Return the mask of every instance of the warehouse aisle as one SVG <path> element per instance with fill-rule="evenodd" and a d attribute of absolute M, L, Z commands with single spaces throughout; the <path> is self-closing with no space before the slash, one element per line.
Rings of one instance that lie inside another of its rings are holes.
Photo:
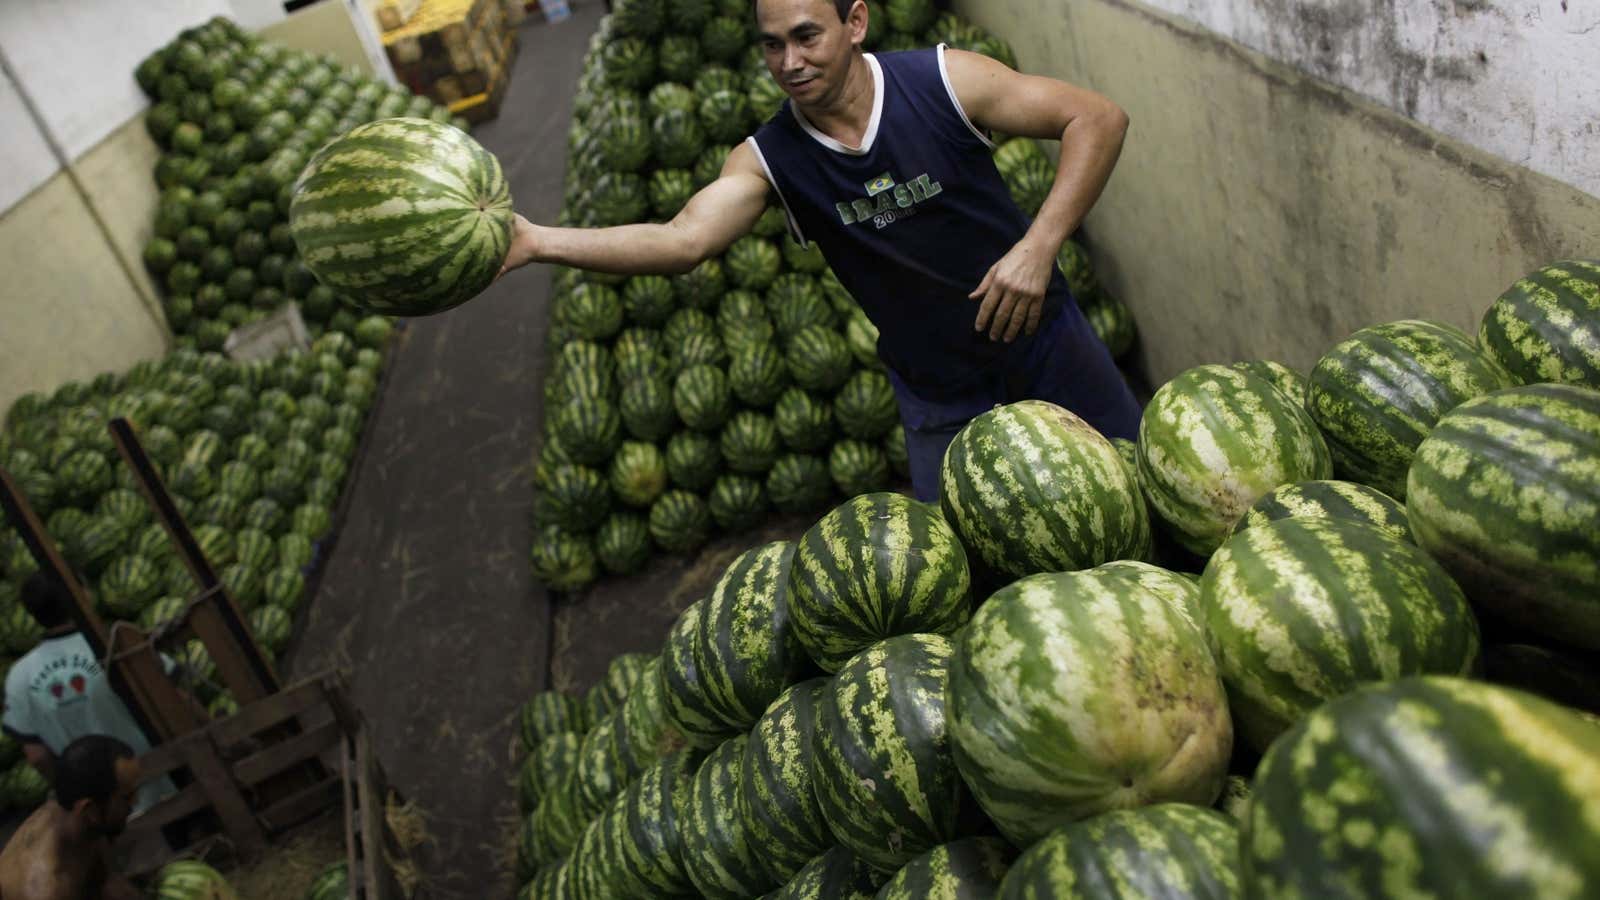
<path fill-rule="evenodd" d="M 528 563 L 531 455 L 541 419 L 538 377 L 543 367 L 549 270 L 534 266 L 494 286 L 482 297 L 446 315 L 415 321 L 405 330 L 357 478 L 346 522 L 317 594 L 291 669 L 304 675 L 334 664 L 350 670 L 355 700 L 374 729 L 381 758 L 394 784 L 422 807 L 434 845 L 427 853 L 432 897 L 478 900 L 512 894 L 507 838 L 515 811 L 514 774 L 515 708 L 543 684 L 549 651 L 549 599 L 532 579 Z M 585 46 L 601 15 L 600 3 L 579 5 L 572 19 L 555 25 L 526 22 L 507 98 L 499 116 L 473 133 L 505 166 L 517 209 L 537 221 L 552 222 L 559 209 L 571 104 Z"/>

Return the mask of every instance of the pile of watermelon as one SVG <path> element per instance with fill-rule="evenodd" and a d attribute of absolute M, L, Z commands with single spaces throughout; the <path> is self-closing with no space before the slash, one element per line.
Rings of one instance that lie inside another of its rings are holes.
<path fill-rule="evenodd" d="M 293 185 L 313 153 L 332 138 L 374 120 L 406 115 L 451 123 L 450 111 L 426 98 L 370 78 L 327 57 L 290 49 L 255 36 L 221 16 L 182 32 L 139 64 L 134 76 L 153 103 L 144 121 L 162 152 L 154 174 L 161 191 L 153 234 L 143 250 L 144 263 L 164 292 L 164 309 L 178 346 L 208 351 L 221 350 L 231 330 L 264 317 L 293 301 L 315 337 L 327 329 L 351 333 L 358 319 L 334 290 L 318 281 L 302 261 L 287 223 Z"/>
<path fill-rule="evenodd" d="M 545 383 L 544 436 L 535 471 L 537 535 L 531 555 L 536 576 L 552 589 L 575 590 L 602 575 L 637 572 L 655 552 L 692 553 L 717 531 L 743 532 L 775 510 L 790 513 L 821 509 L 832 499 L 883 489 L 909 465 L 892 386 L 876 352 L 877 330 L 812 247 L 803 248 L 789 235 L 781 206 L 769 207 L 751 234 L 685 275 L 628 277 L 559 269 L 555 277 L 549 337 L 553 361 Z M 671 219 L 699 188 L 716 179 L 730 150 L 776 111 L 785 96 L 767 71 L 746 0 L 632 0 L 619 3 L 594 36 L 578 90 L 562 224 L 592 227 Z M 869 47 L 891 50 L 945 43 L 1015 62 L 1005 43 L 923 0 L 870 4 Z M 1019 191 L 1036 189 L 1033 178 L 1054 176 L 1055 166 L 1031 139 L 1007 143 L 996 157 Z M 1132 320 L 1118 303 L 1104 298 L 1091 318 L 1124 353 L 1133 342 Z M 1102 298 L 1084 248 L 1069 242 L 1060 259 L 1080 296 Z"/>
<path fill-rule="evenodd" d="M 1034 400 L 997 408 L 971 421 L 946 455 L 938 508 L 885 492 L 857 495 L 823 516 L 799 539 L 750 548 L 673 625 L 659 654 L 623 654 L 584 696 L 542 692 L 523 706 L 518 869 L 523 898 L 794 898 L 1270 896 L 1586 896 L 1600 880 L 1600 700 L 1600 525 L 1600 262 L 1560 261 L 1519 280 L 1488 310 L 1477 338 L 1436 322 L 1400 321 L 1363 329 L 1329 350 L 1308 377 L 1268 360 L 1196 367 L 1162 386 L 1146 410 L 1137 442 L 1110 442 L 1068 411 Z"/>

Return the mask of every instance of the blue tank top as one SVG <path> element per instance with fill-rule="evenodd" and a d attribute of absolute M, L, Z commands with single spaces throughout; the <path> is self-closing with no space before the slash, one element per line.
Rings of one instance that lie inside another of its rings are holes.
<path fill-rule="evenodd" d="M 989 270 L 1024 236 L 1031 222 L 1012 199 L 992 159 L 993 143 L 968 120 L 948 82 L 942 45 L 931 49 L 866 55 L 876 83 L 873 116 L 858 151 L 817 131 L 789 101 L 749 140 L 787 211 L 796 240 L 816 242 L 833 271 L 880 331 L 879 355 L 918 396 L 933 400 L 956 396 L 1007 358 L 1026 355 L 1027 338 L 1005 345 L 973 329 L 979 303 L 968 298 Z M 1053 319 L 1070 296 L 1063 274 L 1055 267 L 1047 293 L 1040 330 Z"/>

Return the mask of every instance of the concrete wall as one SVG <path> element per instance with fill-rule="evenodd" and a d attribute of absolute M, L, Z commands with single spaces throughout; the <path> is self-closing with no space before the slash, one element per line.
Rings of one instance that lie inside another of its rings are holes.
<path fill-rule="evenodd" d="M 1498 293 L 1523 273 L 1555 258 L 1600 255 L 1600 198 L 1429 128 L 1407 115 L 1185 19 L 1123 0 L 956 0 L 955 9 L 1011 41 L 1024 68 L 1098 89 L 1130 111 L 1132 128 L 1116 175 L 1086 224 L 1105 281 L 1132 307 L 1141 328 L 1142 367 L 1155 384 L 1194 364 L 1269 356 L 1306 370 L 1332 344 L 1360 326 L 1406 317 L 1430 317 L 1471 329 Z M 1485 128 L 1476 144 L 1491 144 L 1496 129 Z"/>

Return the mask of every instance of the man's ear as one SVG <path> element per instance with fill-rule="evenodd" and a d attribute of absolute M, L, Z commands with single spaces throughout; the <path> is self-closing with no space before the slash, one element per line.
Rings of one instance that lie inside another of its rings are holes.
<path fill-rule="evenodd" d="M 863 44 L 869 27 L 869 10 L 864 0 L 855 0 L 847 16 L 847 25 L 850 31 L 852 43 L 859 47 Z"/>
<path fill-rule="evenodd" d="M 92 824 L 98 823 L 101 817 L 101 811 L 98 805 L 90 798 L 85 797 L 77 799 L 72 808 L 73 816 L 82 821 Z"/>

